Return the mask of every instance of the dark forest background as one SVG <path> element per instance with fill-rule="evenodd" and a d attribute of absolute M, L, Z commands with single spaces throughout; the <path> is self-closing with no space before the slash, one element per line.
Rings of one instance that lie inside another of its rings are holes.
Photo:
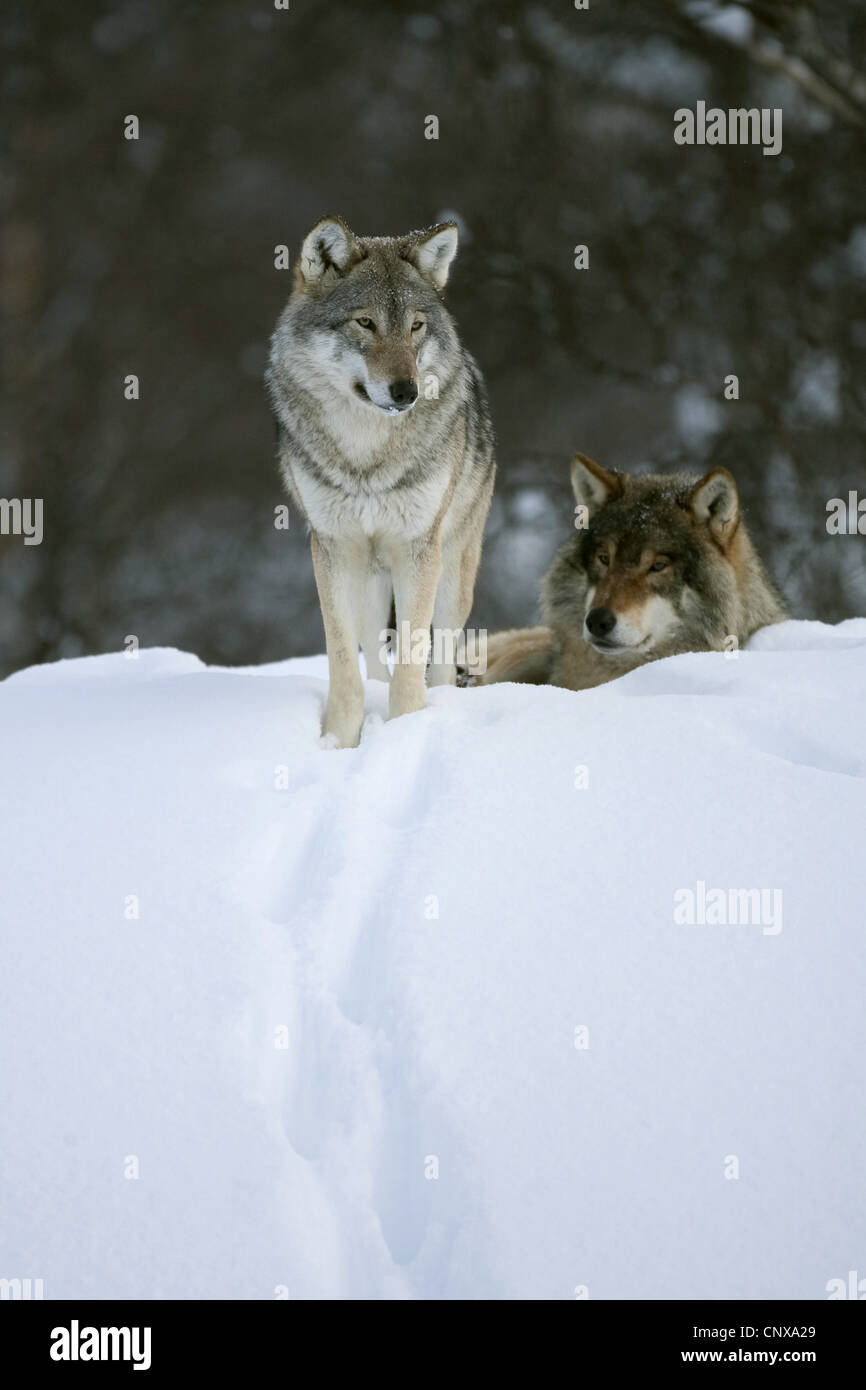
<path fill-rule="evenodd" d="M 4 318 L 0 497 L 44 497 L 45 541 L 38 547 L 0 536 L 0 673 L 60 656 L 119 649 L 128 633 L 145 645 L 177 644 L 212 662 L 254 663 L 324 647 L 304 528 L 275 531 L 272 511 L 282 500 L 263 376 L 268 338 L 289 288 L 289 273 L 274 269 L 274 246 L 296 248 L 320 214 L 339 211 L 360 234 L 398 233 L 455 214 L 463 232 L 448 297 L 465 339 L 486 372 L 497 433 L 500 475 L 476 599 L 475 622 L 492 628 L 533 618 L 539 577 L 571 523 L 566 462 L 576 448 L 613 467 L 703 470 L 722 463 L 736 474 L 752 527 L 796 614 L 831 621 L 866 612 L 866 538 L 826 534 L 826 500 L 866 486 L 866 161 L 864 157 L 866 7 L 861 0 L 822 4 L 591 0 L 585 12 L 568 0 L 294 1 L 286 12 L 263 0 L 5 3 L 3 13 L 0 301 Z M 673 142 L 673 111 L 701 99 L 718 106 L 783 107 L 784 152 L 773 159 L 756 147 L 682 148 Z M 141 400 L 124 400 L 124 377 L 140 376 Z M 574 246 L 590 246 L 590 270 L 574 270 Z M 738 374 L 741 399 L 724 401 L 723 379 Z M 140 117 L 140 140 L 123 139 L 126 115 Z M 428 114 L 440 118 L 439 141 L 423 138 Z"/>

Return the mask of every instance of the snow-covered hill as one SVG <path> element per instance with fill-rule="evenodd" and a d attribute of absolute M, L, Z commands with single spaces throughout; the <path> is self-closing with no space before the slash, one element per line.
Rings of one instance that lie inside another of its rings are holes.
<path fill-rule="evenodd" d="M 862 1196 L 866 862 L 866 619 L 835 627 L 792 622 L 759 635 L 746 653 L 675 657 L 585 694 L 514 686 L 433 692 L 427 711 L 385 724 L 383 686 L 368 687 L 370 716 L 358 750 L 324 751 L 318 741 L 326 672 L 321 658 L 250 670 L 207 669 L 193 656 L 163 649 L 78 660 L 23 671 L 0 686 L 0 836 L 2 1071 L 0 1082 L 0 1277 L 44 1278 L 46 1297 L 540 1297 L 826 1297 L 827 1281 L 866 1267 L 866 1218 Z"/>

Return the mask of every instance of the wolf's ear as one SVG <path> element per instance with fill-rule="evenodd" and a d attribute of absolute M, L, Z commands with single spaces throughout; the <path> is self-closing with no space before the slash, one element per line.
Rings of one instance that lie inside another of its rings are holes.
<path fill-rule="evenodd" d="M 725 549 L 736 531 L 739 520 L 739 507 L 737 487 L 733 476 L 724 468 L 719 467 L 710 471 L 694 485 L 689 494 L 687 501 L 697 522 L 708 526 L 715 540 Z"/>
<path fill-rule="evenodd" d="M 589 515 L 606 502 L 622 493 L 623 483 L 621 475 L 604 468 L 593 460 L 582 454 L 574 454 L 571 464 L 571 479 L 574 495 L 578 504 L 586 507 Z"/>
<path fill-rule="evenodd" d="M 458 229 L 455 223 L 448 222 L 438 224 L 427 231 L 422 233 L 411 242 L 407 256 L 423 276 L 431 281 L 437 290 L 442 290 L 447 282 L 450 266 L 457 250 L 458 238 Z"/>
<path fill-rule="evenodd" d="M 302 246 L 299 264 L 299 271 L 302 278 L 309 286 L 319 284 L 328 272 L 332 271 L 339 275 L 344 273 L 362 257 L 361 249 L 355 237 L 344 221 L 339 216 L 329 216 L 320 220 L 307 235 Z"/>

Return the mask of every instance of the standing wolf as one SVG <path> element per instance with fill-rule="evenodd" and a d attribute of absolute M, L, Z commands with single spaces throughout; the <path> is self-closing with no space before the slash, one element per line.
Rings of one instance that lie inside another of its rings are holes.
<path fill-rule="evenodd" d="M 545 626 L 495 634 L 488 640 L 487 669 L 478 684 L 512 681 L 562 686 L 576 690 L 598 686 L 647 662 L 678 653 L 735 649 L 761 627 L 781 621 L 787 616 L 784 604 L 758 557 L 741 515 L 735 479 L 725 468 L 716 468 L 698 480 L 684 475 L 628 475 L 608 470 L 582 455 L 575 455 L 571 473 L 579 530 L 557 553 L 541 588 Z"/>
<path fill-rule="evenodd" d="M 314 226 L 303 243 L 291 294 L 272 339 L 267 382 L 278 423 L 280 468 L 289 494 L 309 524 L 314 568 L 324 623 L 329 664 L 329 690 L 324 729 L 342 748 L 357 745 L 363 718 L 363 692 L 357 649 L 363 649 L 368 676 L 390 679 L 382 648 L 393 599 L 398 639 L 388 701 L 391 717 L 423 708 L 431 626 L 456 638 L 469 616 L 494 477 L 493 439 L 481 373 L 462 345 L 441 297 L 457 247 L 457 227 L 449 222 L 396 238 L 358 238 L 339 217 L 326 217 Z M 431 684 L 455 682 L 454 659 L 431 664 Z"/>

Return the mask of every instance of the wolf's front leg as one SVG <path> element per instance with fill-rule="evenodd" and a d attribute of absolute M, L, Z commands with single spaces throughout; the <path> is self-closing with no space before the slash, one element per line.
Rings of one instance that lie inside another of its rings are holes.
<path fill-rule="evenodd" d="M 369 570 L 366 576 L 362 599 L 360 619 L 360 638 L 368 678 L 388 682 L 391 677 L 385 654 L 387 644 L 392 595 L 391 575 L 384 571 Z"/>
<path fill-rule="evenodd" d="M 430 630 L 437 586 L 441 570 L 441 547 L 439 536 L 427 536 L 400 549 L 392 557 L 392 571 L 396 616 L 397 641 L 394 669 L 390 687 L 389 711 L 391 718 L 425 708 L 425 675 L 430 646 Z"/>
<path fill-rule="evenodd" d="M 363 689 L 358 660 L 358 636 L 356 616 L 360 561 L 351 547 L 313 533 L 311 539 L 313 565 L 324 623 L 329 667 L 329 689 L 323 733 L 333 735 L 341 748 L 355 747 L 359 741 L 364 712 Z"/>
<path fill-rule="evenodd" d="M 436 593 L 433 618 L 434 646 L 428 681 L 430 686 L 457 683 L 456 664 L 458 659 L 472 669 L 478 664 L 478 653 L 475 641 L 470 644 L 466 642 L 464 631 L 472 606 L 475 580 L 480 560 L 482 533 L 486 506 L 473 532 L 466 538 L 453 538 L 443 546 L 441 578 Z"/>

